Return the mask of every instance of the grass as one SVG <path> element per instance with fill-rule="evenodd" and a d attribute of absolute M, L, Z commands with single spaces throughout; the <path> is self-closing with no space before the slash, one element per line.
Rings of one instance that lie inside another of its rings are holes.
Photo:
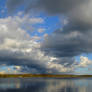
<path fill-rule="evenodd" d="M 39 78 L 37 77 L 50 78 L 91 78 L 92 76 L 92 75 L 61 75 L 47 74 L 0 74 L 0 78 L 28 78 L 35 77 Z"/>

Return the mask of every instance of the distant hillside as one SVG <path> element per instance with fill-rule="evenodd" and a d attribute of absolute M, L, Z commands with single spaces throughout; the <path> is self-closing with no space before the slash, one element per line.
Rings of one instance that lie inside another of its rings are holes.
<path fill-rule="evenodd" d="M 57 75 L 43 74 L 0 74 L 0 78 L 21 78 L 34 77 L 38 77 L 51 78 L 87 78 L 92 77 L 92 75 Z"/>

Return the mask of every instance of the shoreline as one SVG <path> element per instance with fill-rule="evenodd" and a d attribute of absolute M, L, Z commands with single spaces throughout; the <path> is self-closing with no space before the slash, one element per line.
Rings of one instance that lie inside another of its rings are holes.
<path fill-rule="evenodd" d="M 62 75 L 48 74 L 0 74 L 0 78 L 92 78 L 92 75 Z"/>

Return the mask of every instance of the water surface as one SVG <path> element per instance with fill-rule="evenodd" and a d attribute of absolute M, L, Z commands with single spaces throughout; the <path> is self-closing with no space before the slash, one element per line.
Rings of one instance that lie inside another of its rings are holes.
<path fill-rule="evenodd" d="M 53 79 L 45 78 L 47 79 L 43 78 L 45 79 L 41 78 L 1 78 L 0 81 L 0 92 L 92 92 L 92 80 L 91 78 L 85 79 Z"/>

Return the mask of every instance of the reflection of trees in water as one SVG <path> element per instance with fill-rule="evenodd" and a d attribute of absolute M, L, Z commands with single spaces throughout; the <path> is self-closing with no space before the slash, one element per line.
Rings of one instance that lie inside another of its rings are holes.
<path fill-rule="evenodd" d="M 9 78 L 11 79 L 3 79 L 1 80 L 0 78 L 0 92 L 91 92 L 92 88 L 92 80 L 89 80 L 91 81 L 90 84 L 91 83 L 89 86 L 88 84 L 89 84 L 89 81 L 81 80 L 80 78 L 79 80 L 75 79 L 76 80 L 70 79 L 45 79 L 37 78 L 39 79 L 33 78 L 29 79 L 25 78 L 27 79 L 13 79 Z M 82 85 L 87 83 L 88 81 L 88 83 L 87 85 Z M 83 84 L 79 84 L 82 82 L 84 82 Z"/>

